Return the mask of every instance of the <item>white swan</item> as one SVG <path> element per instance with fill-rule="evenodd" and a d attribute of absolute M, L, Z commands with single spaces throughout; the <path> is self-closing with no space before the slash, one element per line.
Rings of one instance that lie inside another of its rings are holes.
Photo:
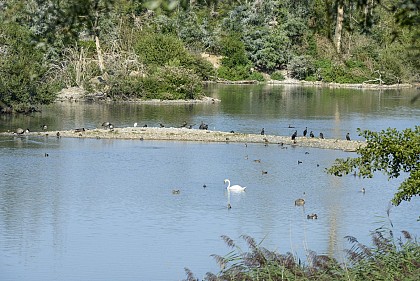
<path fill-rule="evenodd" d="M 225 184 L 228 183 L 227 189 L 228 191 L 237 192 L 245 191 L 246 187 L 243 187 L 239 185 L 232 185 L 232 187 L 229 179 L 225 179 L 224 182 Z"/>

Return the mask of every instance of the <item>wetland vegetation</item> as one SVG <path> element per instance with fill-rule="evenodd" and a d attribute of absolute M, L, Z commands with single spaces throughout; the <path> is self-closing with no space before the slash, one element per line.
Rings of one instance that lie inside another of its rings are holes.
<path fill-rule="evenodd" d="M 398 2 L 392 1 L 285 1 L 272 0 L 243 2 L 219 1 L 131 1 L 123 0 L 103 1 L 99 0 L 77 1 L 13 1 L 1 1 L 0 25 L 0 108 L 5 112 L 34 110 L 33 105 L 53 102 L 61 88 L 75 87 L 100 99 L 114 100 L 141 99 L 195 99 L 202 95 L 202 81 L 248 80 L 263 81 L 274 79 L 294 78 L 300 80 L 345 83 L 365 83 L 388 84 L 413 83 L 418 81 L 419 58 L 418 37 L 418 7 L 410 0 Z"/>

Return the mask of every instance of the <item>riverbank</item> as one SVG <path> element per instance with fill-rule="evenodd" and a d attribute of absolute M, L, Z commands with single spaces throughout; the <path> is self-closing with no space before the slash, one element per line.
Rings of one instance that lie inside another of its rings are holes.
<path fill-rule="evenodd" d="M 255 80 L 233 81 L 207 81 L 203 83 L 212 84 L 246 85 L 255 84 L 282 85 L 301 87 L 339 88 L 348 89 L 371 90 L 400 89 L 405 89 L 419 87 L 418 85 L 408 84 L 391 84 L 393 85 L 363 83 L 359 84 L 342 84 L 333 82 L 329 83 L 317 81 L 313 82 L 288 78 L 284 79 L 286 80 L 268 80 L 264 82 L 259 82 Z M 128 102 L 154 104 L 172 104 L 189 103 L 187 104 L 196 103 L 215 103 L 220 102 L 220 100 L 205 96 L 199 99 L 187 100 L 164 100 L 152 99 L 148 100 L 140 99 L 136 99 L 116 101 L 109 98 L 106 93 L 98 92 L 100 93 L 89 93 L 84 89 L 77 87 L 69 87 L 61 90 L 58 94 L 55 102 L 73 101 L 75 102 L 79 101 L 98 102 Z"/>
<path fill-rule="evenodd" d="M 326 139 L 303 137 L 297 137 L 295 142 L 292 141 L 290 136 L 265 135 L 253 134 L 236 133 L 195 129 L 179 128 L 135 127 L 125 127 L 123 128 L 115 128 L 111 130 L 105 129 L 84 129 L 62 131 L 32 132 L 20 134 L 12 133 L 2 133 L 2 135 L 31 136 L 57 137 L 57 133 L 59 137 L 80 138 L 113 139 L 141 140 L 142 141 L 152 140 L 173 141 L 217 142 L 231 143 L 260 143 L 266 145 L 275 145 L 283 147 L 291 146 L 300 147 L 308 147 L 349 151 L 354 151 L 365 144 L 365 142 L 357 141 L 351 141 L 335 139 Z"/>
<path fill-rule="evenodd" d="M 97 93 L 90 93 L 83 89 L 79 87 L 72 87 L 68 88 L 65 88 L 60 91 L 57 96 L 55 102 L 112 102 L 119 103 L 117 102 L 132 103 L 157 104 L 183 104 L 206 103 L 216 103 L 221 101 L 219 99 L 213 98 L 207 96 L 203 96 L 199 99 L 186 99 L 171 100 L 149 99 L 133 99 L 117 100 L 113 100 L 108 97 L 106 93 L 99 92 Z"/>
<path fill-rule="evenodd" d="M 416 86 L 411 84 L 406 83 L 398 84 L 392 84 L 388 85 L 384 84 L 372 84 L 366 83 L 350 84 L 343 84 L 331 82 L 326 82 L 316 81 L 312 82 L 310 81 L 298 80 L 289 78 L 282 81 L 275 80 L 271 80 L 265 83 L 275 85 L 293 85 L 307 87 L 313 87 L 332 88 L 355 89 L 359 89 L 364 90 L 369 89 L 373 90 L 396 89 L 403 89 L 412 88 Z"/>

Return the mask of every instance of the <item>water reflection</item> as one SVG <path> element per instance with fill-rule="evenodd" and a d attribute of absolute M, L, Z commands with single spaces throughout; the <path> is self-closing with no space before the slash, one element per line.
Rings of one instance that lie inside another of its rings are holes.
<path fill-rule="evenodd" d="M 60 103 L 44 107 L 42 112 L 29 115 L 1 116 L 0 131 L 14 130 L 18 127 L 27 128 L 33 131 L 39 131 L 42 124 L 48 124 L 50 130 L 59 130 L 79 128 L 98 128 L 105 121 L 110 121 L 118 127 L 125 126 L 132 126 L 135 122 L 140 125 L 157 126 L 161 123 L 168 127 L 179 127 L 184 123 L 195 124 L 196 129 L 202 121 L 210 125 L 208 129 L 249 133 L 259 133 L 264 126 L 266 134 L 291 135 L 294 131 L 289 125 L 295 126 L 301 136 L 305 126 L 317 136 L 322 132 L 326 138 L 344 138 L 348 131 L 353 139 L 358 139 L 357 128 L 373 130 L 378 131 L 389 127 L 402 128 L 412 127 L 418 124 L 418 117 L 420 113 L 420 101 L 410 102 L 417 92 L 413 89 L 376 91 L 368 90 L 305 88 L 293 86 L 285 86 L 263 85 L 245 86 L 219 85 L 209 86 L 206 90 L 208 95 L 221 99 L 222 103 L 208 104 L 179 104 L 175 105 L 127 104 Z"/>

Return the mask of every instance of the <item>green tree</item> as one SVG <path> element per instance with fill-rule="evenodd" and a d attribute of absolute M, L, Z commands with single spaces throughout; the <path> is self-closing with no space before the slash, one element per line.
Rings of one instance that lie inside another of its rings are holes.
<path fill-rule="evenodd" d="M 263 71 L 273 71 L 287 64 L 290 56 L 290 43 L 289 39 L 282 30 L 271 30 L 268 28 L 255 28 L 245 32 L 243 40 L 251 61 L 253 62 L 254 66 Z"/>
<path fill-rule="evenodd" d="M 359 176 L 371 178 L 375 171 L 381 171 L 390 178 L 397 178 L 404 174 L 408 173 L 408 178 L 402 182 L 392 200 L 393 205 L 398 205 L 403 201 L 410 201 L 413 196 L 420 195 L 420 126 L 415 126 L 414 130 L 410 128 L 401 131 L 391 128 L 377 132 L 366 130 L 361 133 L 359 129 L 359 135 L 363 136 L 366 140 L 366 145 L 358 149 L 357 152 L 360 156 L 356 158 L 337 159 L 332 167 L 326 170 L 329 173 L 338 176 L 356 171 Z"/>
<path fill-rule="evenodd" d="M 47 103 L 53 101 L 55 94 L 53 87 L 52 89 L 53 84 L 49 84 L 48 74 L 48 70 L 43 61 L 43 53 L 31 39 L 33 34 L 26 28 L 14 23 L 7 23 L 0 26 L 0 107 L 10 106 L 15 110 L 20 110 L 17 105 L 23 105 L 22 110 L 36 103 Z"/>

